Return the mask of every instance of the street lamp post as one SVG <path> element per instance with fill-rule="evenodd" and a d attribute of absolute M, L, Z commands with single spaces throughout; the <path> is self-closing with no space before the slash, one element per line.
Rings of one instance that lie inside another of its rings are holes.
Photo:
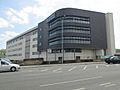
<path fill-rule="evenodd" d="M 62 43 L 61 47 L 62 45 L 62 63 L 63 65 L 64 57 L 64 44 L 63 46 L 64 42 L 64 35 L 63 34 L 64 26 L 63 26 L 65 14 L 62 18 L 61 24 L 62 24 L 61 37 L 62 41 L 61 45 Z"/>

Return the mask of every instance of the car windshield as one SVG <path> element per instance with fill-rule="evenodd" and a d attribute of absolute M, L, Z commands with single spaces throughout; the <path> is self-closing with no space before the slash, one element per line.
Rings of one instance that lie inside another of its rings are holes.
<path fill-rule="evenodd" d="M 112 57 L 110 58 L 116 60 L 120 59 L 116 56 Z"/>
<path fill-rule="evenodd" d="M 9 60 L 11 59 L 6 58 L 2 58 L 2 59 L 11 64 L 13 63 Z"/>
<path fill-rule="evenodd" d="M 117 56 L 111 56 L 110 59 L 112 59 L 116 57 Z"/>

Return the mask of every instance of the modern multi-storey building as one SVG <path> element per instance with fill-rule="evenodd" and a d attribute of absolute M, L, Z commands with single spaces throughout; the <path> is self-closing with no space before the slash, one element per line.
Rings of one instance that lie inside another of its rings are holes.
<path fill-rule="evenodd" d="M 8 41 L 7 42 L 7 55 L 10 59 L 15 60 L 34 59 L 38 59 L 40 58 L 44 60 L 42 61 L 60 61 L 62 62 L 68 60 L 79 60 L 77 61 L 84 60 L 91 60 L 98 59 L 106 55 L 111 55 L 115 54 L 115 49 L 114 32 L 113 21 L 113 17 L 111 13 L 106 13 L 108 14 L 97 12 L 84 10 L 71 8 L 65 8 L 56 11 L 46 19 L 38 24 L 39 25 L 18 36 Z"/>
<path fill-rule="evenodd" d="M 37 40 L 38 35 L 37 37 L 38 32 L 37 34 L 38 30 L 38 27 L 35 27 L 23 33 L 12 39 L 7 42 L 7 50 L 6 48 L 7 57 L 11 59 L 12 60 L 22 60 L 32 58 L 37 58 L 38 57 L 37 46 L 37 42 L 38 38 Z"/>

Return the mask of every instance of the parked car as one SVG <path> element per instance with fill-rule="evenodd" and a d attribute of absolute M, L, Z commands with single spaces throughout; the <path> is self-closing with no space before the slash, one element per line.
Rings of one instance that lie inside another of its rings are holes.
<path fill-rule="evenodd" d="M 18 71 L 20 68 L 21 67 L 17 64 L 13 64 L 10 60 L 2 58 L 0 58 L 0 71 L 13 71 L 11 72 Z"/>
<path fill-rule="evenodd" d="M 110 56 L 106 58 L 105 57 L 105 62 L 109 64 L 120 64 L 120 57 L 118 56 Z"/>

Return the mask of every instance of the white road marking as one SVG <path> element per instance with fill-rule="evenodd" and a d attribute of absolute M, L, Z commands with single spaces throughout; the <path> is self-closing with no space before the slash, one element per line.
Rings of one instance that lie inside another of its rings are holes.
<path fill-rule="evenodd" d="M 71 71 L 77 67 L 75 66 L 70 69 L 67 71 Z"/>
<path fill-rule="evenodd" d="M 48 69 L 44 69 L 42 70 L 41 71 L 41 72 L 48 71 Z"/>
<path fill-rule="evenodd" d="M 119 66 L 119 64 L 115 64 L 115 66 Z"/>
<path fill-rule="evenodd" d="M 58 68 L 58 69 L 52 71 L 55 72 L 60 71 L 62 68 Z"/>
<path fill-rule="evenodd" d="M 100 84 L 99 86 L 103 86 L 111 84 L 111 82 L 107 82 L 107 83 Z"/>
<path fill-rule="evenodd" d="M 104 87 L 109 87 L 117 85 L 115 84 L 109 84 L 111 85 L 107 85 Z"/>
<path fill-rule="evenodd" d="M 84 66 L 83 70 L 84 70 L 88 67 L 86 66 L 88 65 Z"/>
<path fill-rule="evenodd" d="M 63 71 L 57 71 L 57 73 L 61 73 Z"/>
<path fill-rule="evenodd" d="M 99 86 L 109 87 L 117 85 L 115 84 L 110 83 L 112 82 L 107 82 L 107 83 L 100 84 Z"/>
<path fill-rule="evenodd" d="M 85 88 L 79 88 L 77 89 L 73 89 L 76 90 L 85 90 Z"/>
<path fill-rule="evenodd" d="M 109 67 L 111 65 L 106 65 L 106 67 Z"/>
<path fill-rule="evenodd" d="M 28 72 L 32 72 L 34 70 L 28 70 Z"/>
<path fill-rule="evenodd" d="M 24 73 L 25 72 L 32 72 L 34 70 L 25 70 L 23 71 L 19 71 Z M 17 71 L 17 73 L 18 73 L 18 72 Z"/>
<path fill-rule="evenodd" d="M 96 69 L 98 69 L 98 65 L 96 65 Z"/>
<path fill-rule="evenodd" d="M 96 77 L 92 77 L 88 78 L 80 79 L 69 81 L 58 82 L 49 84 L 46 84 L 40 85 L 40 87 L 44 87 L 56 85 L 64 84 L 76 82 L 84 81 L 97 79 L 102 78 L 102 76 L 98 76 Z"/>
<path fill-rule="evenodd" d="M 70 65 L 68 64 L 63 64 L 66 65 Z"/>

